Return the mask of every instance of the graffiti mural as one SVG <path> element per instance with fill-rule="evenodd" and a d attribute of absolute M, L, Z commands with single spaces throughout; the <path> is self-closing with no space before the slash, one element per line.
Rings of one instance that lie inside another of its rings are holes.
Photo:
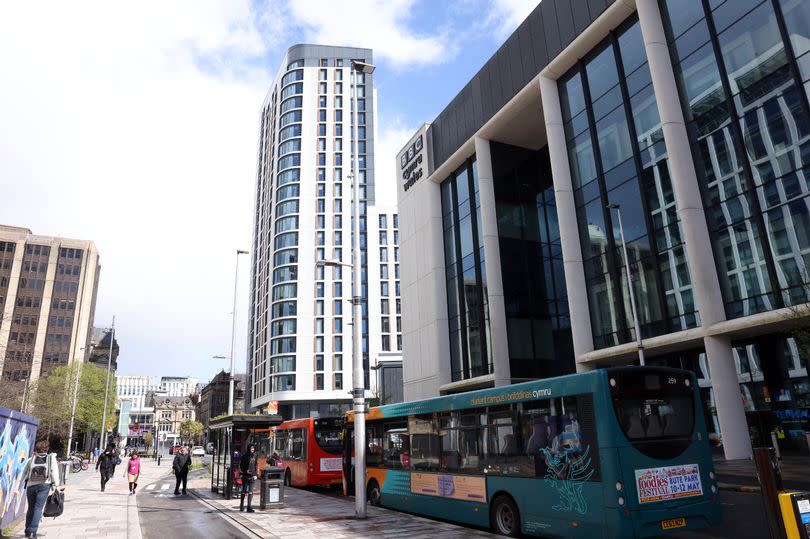
<path fill-rule="evenodd" d="M 0 408 L 0 529 L 7 527 L 11 522 L 21 515 L 25 509 L 25 496 L 23 472 L 32 451 L 39 420 L 27 415 L 4 408 Z"/>

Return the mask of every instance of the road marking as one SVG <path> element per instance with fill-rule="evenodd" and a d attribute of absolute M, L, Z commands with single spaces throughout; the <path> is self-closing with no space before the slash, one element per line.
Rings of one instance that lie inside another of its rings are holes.
<path fill-rule="evenodd" d="M 267 538 L 280 539 L 279 537 L 264 530 L 264 535 L 259 535 L 239 522 L 235 517 L 227 513 L 223 510 L 209 502 L 191 490 L 190 493 L 203 505 L 207 507 L 224 520 L 251 539 L 258 539 Z"/>
<path fill-rule="evenodd" d="M 147 492 L 148 491 L 153 490 L 155 488 L 156 484 L 151 484 L 146 487 Z"/>
<path fill-rule="evenodd" d="M 163 490 L 164 491 L 169 489 L 170 487 L 170 485 L 165 483 L 161 485 L 161 490 Z"/>

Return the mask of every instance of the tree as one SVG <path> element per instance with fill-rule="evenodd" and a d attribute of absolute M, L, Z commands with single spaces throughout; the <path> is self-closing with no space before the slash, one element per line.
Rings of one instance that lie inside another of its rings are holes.
<path fill-rule="evenodd" d="M 182 440 L 196 444 L 199 444 L 199 442 L 204 430 L 203 424 L 197 421 L 188 419 L 182 422 L 179 427 L 179 433 Z"/>
<path fill-rule="evenodd" d="M 150 432 L 146 432 L 143 436 L 144 443 L 147 449 L 147 452 L 153 449 L 154 436 Z"/>
<path fill-rule="evenodd" d="M 67 438 L 69 427 L 74 393 L 76 388 L 77 371 L 80 367 L 79 362 L 57 367 L 46 376 L 38 380 L 34 389 L 31 408 L 32 415 L 40 419 L 40 432 L 44 432 L 54 442 L 63 443 Z M 78 383 L 77 402 L 74 426 L 74 432 L 91 429 L 101 432 L 104 403 L 105 384 L 107 380 L 107 371 L 92 364 L 81 364 L 81 372 Z M 110 373 L 107 406 L 108 425 L 115 417 L 115 405 L 117 398 L 114 376 Z"/>

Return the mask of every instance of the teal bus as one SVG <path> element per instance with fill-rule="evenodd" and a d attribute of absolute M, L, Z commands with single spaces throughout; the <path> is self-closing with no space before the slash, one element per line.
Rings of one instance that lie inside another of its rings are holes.
<path fill-rule="evenodd" d="M 648 537 L 719 524 L 721 511 L 704 418 L 694 376 L 690 371 L 652 367 L 617 367 L 422 400 L 370 408 L 367 417 L 367 492 L 369 503 L 408 512 L 488 528 L 505 536 L 529 535 L 547 537 Z M 347 415 L 343 455 L 344 487 L 352 492 L 353 414 Z"/>

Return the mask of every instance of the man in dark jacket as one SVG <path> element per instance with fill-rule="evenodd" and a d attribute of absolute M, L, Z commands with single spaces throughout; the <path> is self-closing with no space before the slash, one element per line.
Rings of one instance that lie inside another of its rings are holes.
<path fill-rule="evenodd" d="M 191 457 L 184 446 L 175 452 L 173 463 L 173 471 L 176 476 L 176 487 L 174 492 L 175 496 L 180 494 L 179 490 L 182 481 L 182 494 L 186 495 L 187 478 L 191 462 Z"/>
<path fill-rule="evenodd" d="M 249 444 L 247 450 L 242 456 L 240 460 L 240 469 L 242 482 L 240 506 L 240 512 L 244 510 L 244 502 L 246 494 L 248 501 L 247 508 L 247 512 L 251 513 L 255 511 L 252 508 L 252 492 L 253 484 L 257 477 L 258 472 L 257 467 L 256 444 Z"/>
<path fill-rule="evenodd" d="M 106 449 L 98 458 L 96 464 L 96 470 L 100 471 L 101 483 L 101 491 L 105 492 L 105 486 L 109 479 L 113 477 L 117 463 L 118 456 L 114 446 L 110 445 Z"/>

